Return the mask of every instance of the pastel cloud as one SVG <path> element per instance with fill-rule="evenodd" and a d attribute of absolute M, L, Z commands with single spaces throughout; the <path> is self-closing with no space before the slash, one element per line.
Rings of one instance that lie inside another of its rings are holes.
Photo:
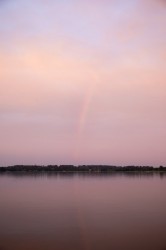
<path fill-rule="evenodd" d="M 9 1 L 0 6 L 0 71 L 0 129 L 1 139 L 0 152 L 1 164 L 30 163 L 91 163 L 114 164 L 153 164 L 157 165 L 166 163 L 165 143 L 166 139 L 166 117 L 165 113 L 166 101 L 166 70 L 165 65 L 166 37 L 165 33 L 166 17 L 166 8 L 163 1 L 73 1 Z"/>

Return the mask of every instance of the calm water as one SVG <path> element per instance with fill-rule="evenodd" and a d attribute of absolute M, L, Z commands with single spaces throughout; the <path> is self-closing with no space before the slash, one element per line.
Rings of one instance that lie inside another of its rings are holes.
<path fill-rule="evenodd" d="M 0 250 L 65 250 L 69 249 L 76 250 L 161 250 L 166 250 L 166 175 L 158 174 L 97 174 L 64 174 L 14 175 L 8 174 L 6 175 L 0 175 Z"/>

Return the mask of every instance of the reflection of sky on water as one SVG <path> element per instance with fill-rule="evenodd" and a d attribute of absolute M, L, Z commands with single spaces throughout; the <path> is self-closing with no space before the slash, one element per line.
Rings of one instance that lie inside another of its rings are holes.
<path fill-rule="evenodd" d="M 166 185 L 165 178 L 161 179 L 159 175 L 109 175 L 65 174 L 49 175 L 25 175 L 17 177 L 10 175 L 0 175 L 0 197 L 1 201 L 0 210 L 0 218 L 1 222 L 0 235 L 0 245 L 10 249 L 13 248 L 20 250 L 25 246 L 25 249 L 29 250 L 33 248 L 43 250 L 56 248 L 65 250 L 70 248 L 99 250 L 104 248 L 106 249 L 136 249 L 151 250 L 162 249 L 166 244 L 165 237 L 166 215 L 166 206 L 165 191 Z"/>

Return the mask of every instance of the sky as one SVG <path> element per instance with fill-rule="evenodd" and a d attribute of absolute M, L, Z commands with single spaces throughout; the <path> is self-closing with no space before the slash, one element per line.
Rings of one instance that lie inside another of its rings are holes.
<path fill-rule="evenodd" d="M 166 165 L 166 0 L 160 0 L 8 0 L 0 0 L 0 166 L 19 164 L 99 164 L 122 165 Z"/>

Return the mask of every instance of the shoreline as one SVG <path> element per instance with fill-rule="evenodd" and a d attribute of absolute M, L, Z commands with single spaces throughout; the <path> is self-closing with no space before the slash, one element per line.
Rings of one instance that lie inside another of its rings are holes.
<path fill-rule="evenodd" d="M 122 173 L 126 172 L 131 173 L 129 172 L 136 173 L 166 173 L 166 167 L 160 166 L 161 167 L 143 166 L 122 166 L 102 165 L 81 165 L 77 166 L 71 165 L 59 165 L 61 166 L 55 165 L 42 166 L 40 165 L 13 165 L 15 166 L 0 167 L 0 173 L 11 172 L 35 172 L 35 173 L 39 172 L 41 173 L 46 172 L 67 173 L 119 173 L 117 172 Z"/>

